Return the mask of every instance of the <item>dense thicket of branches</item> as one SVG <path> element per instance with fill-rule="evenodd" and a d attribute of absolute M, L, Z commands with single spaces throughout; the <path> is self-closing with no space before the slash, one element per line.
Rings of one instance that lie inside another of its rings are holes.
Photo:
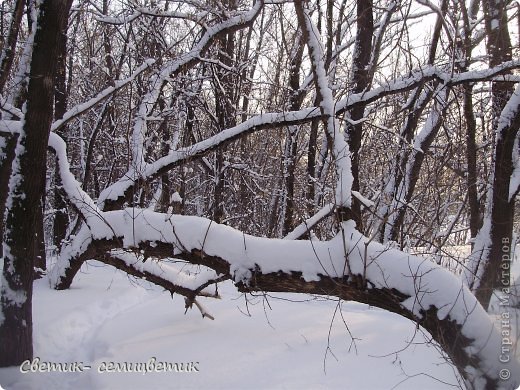
<path fill-rule="evenodd" d="M 56 288 L 67 288 L 85 260 L 95 258 L 156 283 L 195 302 L 197 295 L 211 295 L 207 286 L 232 278 L 243 291 L 263 290 L 323 293 L 373 304 L 398 313 L 423 325 L 444 348 L 470 388 L 493 388 L 500 383 L 484 352 L 470 352 L 477 342 L 465 327 L 461 312 L 440 316 L 443 301 L 457 307 L 459 296 L 436 296 L 446 282 L 431 292 L 431 304 L 412 309 L 404 302 L 418 296 L 419 270 L 410 268 L 411 281 L 386 282 L 400 265 L 382 268 L 382 276 L 370 270 L 390 252 L 400 256 L 419 251 L 428 254 L 434 269 L 456 275 L 448 280 L 456 287 L 488 309 L 494 290 L 509 291 L 509 263 L 520 226 L 520 215 L 514 211 L 520 189 L 520 100 L 518 48 L 518 7 L 506 0 L 463 1 L 459 0 L 284 1 L 266 0 L 183 1 L 49 0 L 5 0 L 0 8 L 0 207 L 4 257 L 0 340 L 11 337 L 18 324 L 29 319 L 32 267 L 45 268 L 45 255 L 58 255 L 58 263 L 48 272 Z M 225 244 L 237 233 L 223 225 L 239 230 L 240 234 L 261 237 L 266 254 L 257 258 L 241 252 L 242 259 L 206 242 L 215 228 Z M 340 267 L 308 277 L 307 261 L 320 262 L 312 252 L 315 245 L 326 245 L 335 250 L 339 238 L 343 248 L 331 262 Z M 277 268 L 268 257 L 273 244 L 285 253 L 296 238 L 307 246 L 289 269 L 282 258 Z M 34 96 L 50 98 L 45 119 L 34 125 Z M 45 149 L 48 132 L 51 158 L 33 155 L 26 143 L 32 136 Z M 17 364 L 31 354 L 30 348 L 16 359 L 3 350 L 0 365 Z M 198 269 L 187 284 L 184 269 L 191 264 Z M 38 51 L 44 44 L 52 47 L 42 64 Z M 30 153 L 36 168 L 23 166 L 24 153 Z M 198 230 L 201 216 L 211 220 L 204 233 Z M 27 247 L 27 237 L 40 237 L 45 232 L 45 247 L 38 238 Z M 47 7 L 61 10 L 70 16 L 42 12 Z M 453 251 L 453 247 L 471 245 L 470 253 Z M 30 345 L 30 331 L 16 336 Z M 168 221 L 173 237 L 155 218 Z M 174 257 L 184 264 L 178 267 L 164 261 Z M 520 380 L 515 374 L 504 386 L 511 386 Z M 492 320 L 478 315 L 483 327 Z M 59 26 L 60 34 L 55 35 L 49 25 Z M 16 285 L 17 275 L 23 275 L 24 284 Z"/>

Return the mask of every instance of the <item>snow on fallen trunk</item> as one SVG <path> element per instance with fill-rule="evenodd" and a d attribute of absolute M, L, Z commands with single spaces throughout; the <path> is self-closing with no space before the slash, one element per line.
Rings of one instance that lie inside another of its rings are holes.
<path fill-rule="evenodd" d="M 377 243 L 371 242 L 357 231 L 351 222 L 344 223 L 346 237 L 350 237 L 348 245 L 350 254 L 349 259 L 353 273 L 360 273 L 366 265 L 366 277 L 373 288 L 391 288 L 411 296 L 401 304 L 420 320 L 426 311 L 436 307 L 438 320 L 451 320 L 460 326 L 460 334 L 470 340 L 470 345 L 465 349 L 469 356 L 479 360 L 479 372 L 473 367 L 466 366 L 465 370 L 469 381 L 468 387 L 478 389 L 487 387 L 484 375 L 499 381 L 496 388 L 515 389 L 520 380 L 520 366 L 512 351 L 508 362 L 501 362 L 500 357 L 504 355 L 504 340 L 490 317 L 461 279 L 446 269 L 439 266 L 429 259 L 410 255 Z M 499 380 L 499 376 L 508 371 L 511 375 L 511 382 Z"/>
<path fill-rule="evenodd" d="M 184 261 L 172 258 L 166 259 L 147 258 L 138 251 L 130 251 L 122 249 L 113 249 L 92 257 L 97 260 L 113 266 L 139 278 L 143 278 L 164 288 L 172 293 L 177 293 L 188 297 L 193 301 L 196 296 L 219 297 L 213 285 L 229 278 L 224 275 L 219 275 L 212 269 L 202 266 L 189 264 Z M 87 226 L 83 224 L 77 234 L 71 237 L 70 241 L 63 247 L 57 262 L 49 273 L 49 281 L 52 287 L 59 285 L 61 278 L 65 277 L 71 262 L 78 261 L 77 258 L 86 252 L 88 247 L 92 244 L 92 235 Z"/>
<path fill-rule="evenodd" d="M 93 226 L 93 240 L 114 239 L 107 232 L 112 230 L 125 248 L 137 248 L 144 244 L 153 246 L 162 243 L 172 244 L 172 257 L 186 253 L 198 253 L 202 256 L 214 256 L 228 263 L 230 275 L 236 283 L 241 282 L 247 284 L 255 273 L 274 274 L 281 272 L 287 274 L 300 273 L 306 282 L 318 281 L 325 277 L 339 278 L 343 277 L 347 257 L 352 275 L 365 275 L 367 291 L 381 289 L 392 290 L 409 297 L 401 302 L 401 307 L 410 313 L 410 317 L 420 321 L 432 308 L 441 324 L 451 323 L 456 325 L 468 343 L 464 351 L 475 364 L 464 368 L 465 375 L 475 389 L 486 388 L 485 381 L 496 380 L 500 388 L 511 389 L 520 377 L 520 367 L 512 355 L 509 362 L 499 362 L 503 340 L 491 319 L 471 292 L 458 277 L 428 259 L 411 255 L 368 240 L 357 231 L 352 221 L 342 223 L 343 233 L 326 242 L 298 241 L 265 238 L 251 236 L 227 226 L 218 224 L 204 218 L 178 215 L 171 216 L 149 210 L 128 209 L 103 213 L 104 217 L 98 224 L 110 224 L 111 229 L 97 229 Z M 506 369 L 510 371 L 512 380 L 506 382 L 498 381 L 499 372 Z"/>

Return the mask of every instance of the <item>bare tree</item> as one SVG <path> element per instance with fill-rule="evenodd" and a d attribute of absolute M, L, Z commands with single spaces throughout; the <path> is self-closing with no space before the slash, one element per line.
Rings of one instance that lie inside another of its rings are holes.
<path fill-rule="evenodd" d="M 487 203 L 482 226 L 477 235 L 467 274 L 469 284 L 474 290 L 481 303 L 487 308 L 494 290 L 498 288 L 509 288 L 510 284 L 511 243 L 512 237 L 515 200 L 518 190 L 518 186 L 512 179 L 515 162 L 517 154 L 518 137 L 520 125 L 520 109 L 518 105 L 518 96 L 520 90 L 513 91 L 513 84 L 506 81 L 493 81 L 491 88 L 492 101 L 491 99 L 492 124 L 494 143 L 492 173 L 488 186 Z M 496 1 L 483 1 L 487 42 L 487 49 L 490 67 L 512 60 L 512 50 L 508 27 L 508 22 L 506 2 Z"/>
<path fill-rule="evenodd" d="M 35 47 L 32 55 L 24 124 L 18 136 L 11 177 L 9 181 L 9 197 L 6 209 L 6 223 L 4 237 L 4 263 L 0 298 L 2 313 L 0 328 L 0 342 L 3 347 L 0 362 L 1 367 L 20 364 L 27 359 L 32 359 L 33 352 L 32 339 L 32 295 L 33 269 L 38 251 L 37 229 L 39 225 L 37 219 L 42 217 L 42 205 L 41 201 L 46 167 L 46 148 L 52 121 L 55 73 L 57 52 L 57 44 L 68 14 L 65 2 L 57 0 L 50 0 L 42 3 L 37 23 L 39 27 L 35 37 Z"/>

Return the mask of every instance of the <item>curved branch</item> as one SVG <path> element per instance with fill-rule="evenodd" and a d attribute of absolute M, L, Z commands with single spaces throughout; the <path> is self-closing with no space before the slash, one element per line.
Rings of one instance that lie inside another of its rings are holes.
<path fill-rule="evenodd" d="M 66 247 L 70 251 L 64 250 L 60 256 L 59 264 L 69 264 L 67 268 L 54 267 L 50 274 L 50 279 L 55 289 L 62 290 L 70 287 L 74 277 L 86 260 L 93 259 L 114 267 L 132 276 L 146 280 L 169 291 L 172 295 L 176 293 L 184 296 L 189 300 L 193 301 L 198 296 L 219 298 L 218 293 L 209 291 L 208 287 L 228 279 L 228 275 L 219 275 L 212 271 L 202 270 L 195 274 L 188 274 L 181 268 L 169 263 L 150 258 L 151 252 L 158 254 L 157 248 L 151 251 L 144 246 L 138 250 L 120 250 L 122 242 L 118 239 L 92 241 L 89 236 L 89 231 L 84 224 L 83 228 Z M 86 247 L 74 254 L 70 250 L 79 241 Z M 161 258 L 167 257 L 165 249 L 162 245 Z"/>
<path fill-rule="evenodd" d="M 86 246 L 96 253 L 99 246 L 104 253 L 114 248 L 136 249 L 145 257 L 172 257 L 213 269 L 216 273 L 231 278 L 241 291 L 265 291 L 306 293 L 332 295 L 373 305 L 409 318 L 424 327 L 443 348 L 466 381 L 468 388 L 483 389 L 513 389 L 520 381 L 520 366 L 512 355 L 506 364 L 499 361 L 502 339 L 491 319 L 470 291 L 460 279 L 428 259 L 414 256 L 371 241 L 356 231 L 352 221 L 342 223 L 343 232 L 331 240 L 322 242 L 282 240 L 250 236 L 227 226 L 215 223 L 205 218 L 163 214 L 141 209 L 128 209 L 103 213 L 101 224 L 109 223 L 115 236 L 108 237 L 98 233 L 98 225 L 89 233 L 86 228 L 77 239 L 77 244 L 91 240 Z M 58 262 L 55 281 L 60 281 L 67 264 Z M 507 382 L 500 381 L 498 374 L 503 369 L 508 369 L 512 376 Z M 344 264 L 348 259 L 351 275 L 343 274 Z M 75 246 L 71 244 L 69 253 L 73 252 Z"/>

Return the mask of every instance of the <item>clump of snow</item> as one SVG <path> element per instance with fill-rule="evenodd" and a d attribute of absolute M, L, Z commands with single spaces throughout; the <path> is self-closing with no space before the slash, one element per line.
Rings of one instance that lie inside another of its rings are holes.
<path fill-rule="evenodd" d="M 178 202 L 176 203 L 181 203 L 183 200 L 179 193 L 178 192 L 174 192 L 171 196 L 170 201 L 171 203 Z"/>
<path fill-rule="evenodd" d="M 372 207 L 376 204 L 375 203 L 361 194 L 360 192 L 356 191 L 352 191 L 352 195 L 358 199 L 365 207 Z"/>

